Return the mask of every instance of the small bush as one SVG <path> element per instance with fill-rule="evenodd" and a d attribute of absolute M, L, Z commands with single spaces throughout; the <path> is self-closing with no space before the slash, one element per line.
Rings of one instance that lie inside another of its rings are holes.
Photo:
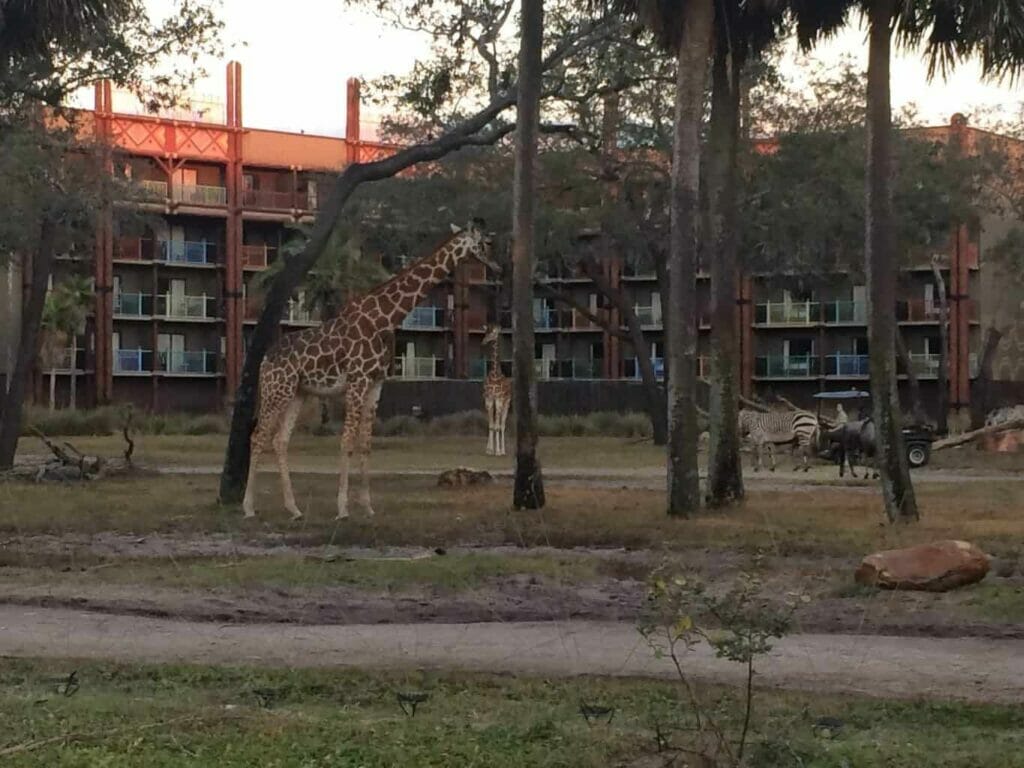
<path fill-rule="evenodd" d="M 25 413 L 22 424 L 22 435 L 32 435 L 32 427 L 49 436 L 99 436 L 111 434 L 118 429 L 123 417 L 121 409 L 113 407 L 106 407 L 90 410 L 78 410 L 64 409 L 51 412 L 44 408 L 28 407 Z"/>

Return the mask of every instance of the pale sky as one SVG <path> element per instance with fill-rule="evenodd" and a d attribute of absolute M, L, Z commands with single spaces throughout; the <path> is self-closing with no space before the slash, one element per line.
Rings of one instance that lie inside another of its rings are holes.
<path fill-rule="evenodd" d="M 385 74 L 404 74 L 425 51 L 425 42 L 412 33 L 391 29 L 373 16 L 353 10 L 341 0 L 293 0 L 270 11 L 271 6 L 249 0 L 222 0 L 221 17 L 225 23 L 225 61 L 207 63 L 211 75 L 196 91 L 223 100 L 225 62 L 230 59 L 241 61 L 243 72 L 243 122 L 247 127 L 270 128 L 329 135 L 343 135 L 345 122 L 345 80 L 350 77 L 369 79 Z M 924 63 L 914 56 L 900 55 L 893 61 L 892 74 L 893 109 L 914 102 L 923 121 L 943 125 L 956 110 L 971 115 L 977 108 L 990 109 L 1006 108 L 1015 114 L 1024 96 L 1024 87 L 980 82 L 976 64 L 961 66 L 949 81 L 927 82 Z M 850 29 L 818 51 L 814 57 L 827 64 L 837 63 L 844 54 L 866 67 L 866 42 L 863 30 Z M 172 5 L 168 0 L 147 0 L 156 16 L 165 14 Z M 788 58 L 790 71 L 799 71 L 795 54 Z M 368 107 L 364 104 L 364 119 L 374 119 Z"/>

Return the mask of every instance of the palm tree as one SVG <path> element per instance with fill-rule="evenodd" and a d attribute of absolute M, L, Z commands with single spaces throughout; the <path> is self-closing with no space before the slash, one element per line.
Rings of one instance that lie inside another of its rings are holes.
<path fill-rule="evenodd" d="M 714 0 L 613 0 L 613 5 L 623 13 L 638 18 L 652 33 L 660 45 L 677 57 L 677 66 L 670 202 L 671 230 L 667 263 L 668 289 L 665 354 L 668 383 L 668 515 L 688 516 L 701 506 L 697 456 L 699 435 L 696 405 L 697 363 L 697 329 L 696 284 L 698 264 L 700 165 L 700 131 L 704 108 L 704 97 L 714 18 Z"/>
<path fill-rule="evenodd" d="M 49 371 L 49 411 L 55 410 L 56 390 L 56 371 L 70 353 L 70 382 L 69 405 L 73 410 L 76 406 L 76 380 L 77 336 L 83 332 L 85 321 L 93 296 L 91 281 L 84 276 L 75 276 L 59 284 L 47 295 L 43 309 L 42 324 L 43 336 L 40 352 L 41 367 Z"/>
<path fill-rule="evenodd" d="M 536 165 L 544 17 L 543 0 L 521 0 L 521 30 L 513 190 L 513 392 L 516 429 L 516 465 L 512 506 L 517 509 L 540 509 L 546 504 L 541 468 L 536 456 L 536 388 L 534 364 L 533 271 L 535 256 L 535 233 Z"/>
<path fill-rule="evenodd" d="M 800 3 L 796 12 L 798 37 L 805 48 L 839 25 L 853 9 L 863 11 L 869 27 L 869 52 L 867 98 L 867 126 L 865 268 L 869 289 L 869 339 L 871 384 L 878 441 L 878 462 L 886 513 L 891 522 L 916 520 L 919 516 L 902 440 L 895 359 L 897 265 L 892 204 L 892 141 L 890 67 L 893 37 L 900 46 L 913 50 L 924 44 L 930 76 L 947 74 L 960 60 L 978 58 L 985 77 L 1018 76 L 1024 64 L 1024 2 L 1020 0 L 987 0 L 981 3 L 958 0 L 836 0 L 818 3 Z"/>

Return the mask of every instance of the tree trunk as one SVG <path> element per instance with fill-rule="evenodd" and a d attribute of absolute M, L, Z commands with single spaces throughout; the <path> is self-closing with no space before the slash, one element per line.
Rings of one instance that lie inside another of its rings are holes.
<path fill-rule="evenodd" d="M 56 389 L 56 369 L 51 367 L 49 374 L 49 396 L 48 409 L 51 414 L 55 411 Z"/>
<path fill-rule="evenodd" d="M 972 388 L 971 407 L 971 430 L 979 429 L 984 426 L 986 418 L 992 407 L 991 381 L 994 358 L 1003 335 L 1002 331 L 995 327 L 989 327 L 986 331 L 983 343 L 978 375 Z"/>
<path fill-rule="evenodd" d="M 869 10 L 869 54 L 867 98 L 866 223 L 865 262 L 869 294 L 869 324 L 870 374 L 877 441 L 877 461 L 886 514 L 890 522 L 916 520 L 919 516 L 902 437 L 895 362 L 896 304 L 895 288 L 897 279 L 891 181 L 892 177 L 892 139 L 890 89 L 891 26 L 895 0 L 873 0 Z"/>
<path fill-rule="evenodd" d="M 29 374 L 38 352 L 41 324 L 49 277 L 54 259 L 54 228 L 48 218 L 44 218 L 40 228 L 40 237 L 31 266 L 31 277 L 29 298 L 23 311 L 18 350 L 14 368 L 9 381 L 3 409 L 4 417 L 0 427 L 0 469 L 7 469 L 13 466 L 18 440 L 20 435 L 24 401 Z"/>
<path fill-rule="evenodd" d="M 673 317 L 667 328 L 666 358 L 668 367 L 668 515 L 688 516 L 700 508 L 698 457 L 699 428 L 696 408 L 697 360 L 697 323 L 696 290 L 699 235 L 700 141 L 709 48 L 713 18 L 712 0 L 694 0 L 685 4 L 684 33 L 678 52 L 670 207 L 671 230 L 668 263 L 669 302 L 664 306 Z"/>
<path fill-rule="evenodd" d="M 737 244 L 737 176 L 742 59 L 730 46 L 727 34 L 723 31 L 718 34 L 712 68 L 712 101 L 708 168 L 709 238 L 711 242 L 711 311 L 712 315 L 709 420 L 710 437 L 707 498 L 709 506 L 725 506 L 741 499 L 744 494 L 738 425 L 737 384 L 739 369 L 736 311 L 736 299 L 738 291 Z"/>
<path fill-rule="evenodd" d="M 69 382 L 69 406 L 71 410 L 75 410 L 77 406 L 77 369 L 76 365 L 77 357 L 77 333 L 72 331 L 71 338 L 71 362 L 70 366 L 71 374 Z"/>
<path fill-rule="evenodd" d="M 913 368 L 913 363 L 901 331 L 897 328 L 895 336 L 896 349 L 899 360 L 906 373 L 907 385 L 909 395 L 911 411 L 917 423 L 924 423 L 927 419 L 921 397 L 919 380 Z"/>
<path fill-rule="evenodd" d="M 513 497 L 514 509 L 540 509 L 546 504 L 540 464 L 536 455 L 537 438 L 536 427 L 537 394 L 534 367 L 533 283 L 536 181 L 535 174 L 541 81 L 541 54 L 543 39 L 543 0 L 521 0 L 521 31 L 513 193 L 513 395 L 516 424 L 516 462 Z"/>
<path fill-rule="evenodd" d="M 948 376 L 949 372 L 949 311 L 945 280 L 937 263 L 934 258 L 931 264 L 940 306 L 940 344 L 937 386 L 938 390 L 937 397 L 938 409 L 937 432 L 942 435 L 948 434 L 949 390 Z"/>
<path fill-rule="evenodd" d="M 361 184 L 387 179 L 418 163 L 436 160 L 470 143 L 477 144 L 492 143 L 509 132 L 512 128 L 492 129 L 488 134 L 480 134 L 494 119 L 515 102 L 514 94 L 503 94 L 465 121 L 433 141 L 407 148 L 379 161 L 350 164 L 338 177 L 315 223 L 309 239 L 302 252 L 287 259 L 268 290 L 263 309 L 251 337 L 234 403 L 229 438 L 220 484 L 219 498 L 222 503 L 239 503 L 244 495 L 250 458 L 250 437 L 255 424 L 260 366 L 279 329 L 279 323 L 291 296 L 325 250 L 336 222 L 340 220 L 346 202 Z"/>

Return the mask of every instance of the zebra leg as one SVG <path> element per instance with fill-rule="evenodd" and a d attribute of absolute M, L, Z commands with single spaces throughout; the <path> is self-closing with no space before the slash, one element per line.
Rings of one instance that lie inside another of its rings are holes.
<path fill-rule="evenodd" d="M 775 451 L 774 444 L 769 441 L 765 444 L 768 452 L 770 463 L 770 471 L 775 472 L 776 468 L 775 455 Z"/>

